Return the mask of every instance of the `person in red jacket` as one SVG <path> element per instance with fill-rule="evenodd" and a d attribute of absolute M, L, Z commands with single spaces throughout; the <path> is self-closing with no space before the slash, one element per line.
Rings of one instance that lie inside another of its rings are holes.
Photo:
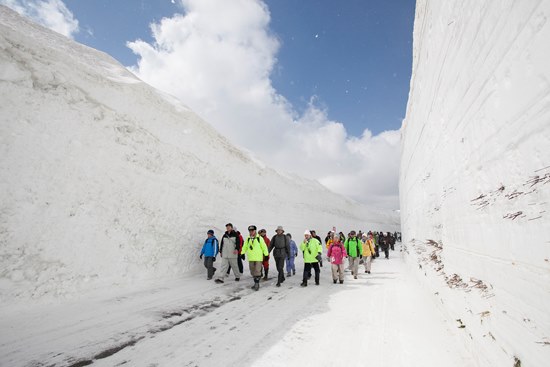
<path fill-rule="evenodd" d="M 263 267 L 263 279 L 264 281 L 268 279 L 269 265 L 270 256 L 268 254 L 266 257 L 265 255 L 262 263 Z M 270 240 L 267 236 L 266 233 L 266 229 L 261 229 L 258 233 L 264 240 L 265 243 L 268 249 L 270 248 Z"/>

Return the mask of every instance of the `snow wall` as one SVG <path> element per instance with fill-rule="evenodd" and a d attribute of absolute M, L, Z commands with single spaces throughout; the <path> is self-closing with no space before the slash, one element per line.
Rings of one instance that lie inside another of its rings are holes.
<path fill-rule="evenodd" d="M 316 182 L 279 173 L 250 158 L 179 102 L 143 83 L 108 55 L 81 45 L 32 23 L 0 5 L 0 193 L 0 298 L 5 305 L 22 301 L 64 299 L 115 286 L 133 286 L 148 280 L 179 276 L 186 271 L 200 269 L 198 256 L 208 228 L 213 228 L 219 237 L 226 222 L 233 222 L 246 236 L 249 223 L 267 228 L 270 237 L 279 223 L 297 239 L 302 239 L 304 229 L 316 228 L 323 237 L 334 224 L 339 230 L 362 229 L 399 230 L 399 214 L 370 209 L 332 193 Z"/>
<path fill-rule="evenodd" d="M 434 1 L 418 0 L 414 30 L 413 71 L 406 118 L 403 125 L 403 147 L 400 182 L 401 218 L 408 263 L 453 322 L 450 327 L 464 334 L 464 340 L 481 366 L 548 366 L 550 362 L 550 45 L 550 1 Z"/>

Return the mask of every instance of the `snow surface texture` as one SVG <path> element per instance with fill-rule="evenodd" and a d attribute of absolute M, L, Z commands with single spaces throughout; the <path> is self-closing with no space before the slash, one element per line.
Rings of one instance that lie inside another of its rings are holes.
<path fill-rule="evenodd" d="M 26 301 L 73 297 L 115 286 L 130 286 L 149 281 L 177 277 L 191 269 L 199 269 L 198 255 L 208 228 L 214 228 L 219 236 L 226 222 L 232 221 L 246 235 L 246 226 L 252 223 L 268 229 L 271 235 L 278 224 L 300 238 L 305 228 L 316 227 L 323 236 L 333 225 L 341 230 L 360 229 L 399 230 L 398 214 L 373 210 L 332 193 L 316 182 L 280 174 L 256 161 L 238 149 L 181 103 L 143 83 L 108 55 L 86 47 L 24 19 L 6 7 L 0 6 L 0 193 L 0 297 L 3 306 Z M 278 139 L 274 136 L 257 136 L 257 145 L 266 139 Z"/>
<path fill-rule="evenodd" d="M 359 279 L 353 279 L 350 272 L 346 272 L 344 284 L 333 284 L 329 268 L 322 267 L 320 286 L 315 286 L 312 281 L 306 288 L 300 287 L 303 261 L 300 254 L 297 260 L 297 274 L 287 278 L 280 288 L 275 287 L 276 277 L 262 283 L 258 292 L 251 290 L 252 279 L 248 273 L 237 283 L 230 277 L 223 285 L 205 280 L 205 272 L 186 274 L 182 280 L 144 288 L 138 292 L 121 292 L 115 295 L 69 301 L 62 304 L 20 309 L 12 308 L 0 316 L 0 366 L 127 366 L 138 367 L 161 366 L 254 366 L 385 367 L 469 367 L 474 365 L 472 358 L 460 340 L 461 329 L 447 323 L 429 295 L 409 273 L 397 244 L 396 252 L 391 252 L 390 260 L 378 259 L 372 264 L 372 274 L 364 274 L 361 265 Z"/>
<path fill-rule="evenodd" d="M 401 210 L 404 239 L 410 265 L 439 300 L 440 306 L 462 329 L 465 340 L 480 366 L 548 366 L 550 362 L 550 188 L 550 21 L 550 1 L 432 1 L 418 0 L 417 4 L 414 34 L 413 74 L 406 118 L 403 127 L 404 140 L 400 185 Z"/>

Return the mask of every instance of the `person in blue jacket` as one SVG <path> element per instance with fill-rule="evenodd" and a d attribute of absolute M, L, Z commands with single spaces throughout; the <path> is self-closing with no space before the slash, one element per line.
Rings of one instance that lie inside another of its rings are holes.
<path fill-rule="evenodd" d="M 286 260 L 286 265 L 287 275 L 289 278 L 292 274 L 296 274 L 295 263 L 295 257 L 297 256 L 298 250 L 297 246 L 290 233 L 285 234 L 289 238 L 290 246 L 290 255 Z"/>
<path fill-rule="evenodd" d="M 219 250 L 219 244 L 217 239 L 214 234 L 214 232 L 211 228 L 207 233 L 207 237 L 201 250 L 200 259 L 203 259 L 204 255 L 204 265 L 207 270 L 207 278 L 208 280 L 212 279 L 213 275 L 216 270 L 213 265 Z"/>

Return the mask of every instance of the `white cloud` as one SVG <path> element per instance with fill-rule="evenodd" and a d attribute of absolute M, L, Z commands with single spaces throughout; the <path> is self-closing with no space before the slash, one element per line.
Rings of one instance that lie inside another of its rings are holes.
<path fill-rule="evenodd" d="M 276 63 L 280 42 L 269 30 L 270 15 L 267 6 L 259 0 L 182 0 L 180 4 L 186 12 L 150 25 L 155 42 L 151 44 L 138 40 L 127 44 L 140 58 L 137 65 L 131 68 L 140 78 L 160 89 L 176 96 L 211 123 L 232 141 L 252 152 L 271 166 L 317 180 L 332 190 L 364 202 L 394 209 L 398 207 L 398 177 L 400 150 L 400 132 L 390 131 L 374 136 L 366 129 L 361 138 L 349 137 L 343 124 L 328 119 L 326 108 L 318 106 L 313 95 L 306 111 L 300 116 L 284 97 L 273 88 L 270 77 Z"/>
<path fill-rule="evenodd" d="M 7 6 L 21 14 L 42 25 L 70 38 L 79 31 L 79 27 L 78 20 L 75 19 L 72 13 L 61 0 L 0 0 L 0 4 Z"/>

